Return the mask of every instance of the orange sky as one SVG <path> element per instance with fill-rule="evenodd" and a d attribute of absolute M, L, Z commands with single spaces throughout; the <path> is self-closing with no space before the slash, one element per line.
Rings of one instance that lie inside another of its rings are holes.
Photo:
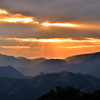
<path fill-rule="evenodd" d="M 59 38 L 61 39 L 57 38 L 43 39 L 26 38 L 2 38 L 0 39 L 5 40 L 9 42 L 13 42 L 12 45 L 12 46 L 0 46 L 0 53 L 4 54 L 11 55 L 18 57 L 19 56 L 23 56 L 31 59 L 40 57 L 51 58 L 62 58 L 62 59 L 67 57 L 79 54 L 89 53 L 96 52 L 100 50 L 100 39 L 92 38 L 87 38 L 83 40 L 77 40 L 69 38 Z M 14 42 L 17 42 L 17 45 L 13 45 Z M 11 43 L 9 44 L 11 45 Z"/>
<path fill-rule="evenodd" d="M 62 22 L 58 21 L 52 22 L 46 21 L 41 22 L 32 16 L 27 16 L 22 14 L 16 13 L 10 13 L 6 10 L 2 9 L 0 9 L 0 22 L 1 28 L 0 37 L 0 52 L 1 54 L 12 55 L 17 57 L 21 56 L 26 57 L 31 59 L 36 58 L 42 57 L 49 58 L 64 58 L 75 55 L 87 53 L 98 52 L 100 49 L 100 40 L 98 36 L 99 36 L 100 29 L 99 28 L 100 25 L 98 24 L 93 24 L 74 21 L 72 22 Z M 93 32 L 97 31 L 98 29 L 98 34 Z M 5 26 L 2 28 L 3 24 Z M 6 29 L 5 27 L 6 25 Z"/>

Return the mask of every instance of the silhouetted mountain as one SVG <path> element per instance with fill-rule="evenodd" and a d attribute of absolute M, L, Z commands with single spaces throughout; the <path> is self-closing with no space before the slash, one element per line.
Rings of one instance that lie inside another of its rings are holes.
<path fill-rule="evenodd" d="M 91 54 L 85 54 L 73 56 L 69 57 L 64 60 L 66 60 L 68 64 L 74 63 L 75 64 L 79 63 L 85 60 L 90 58 L 91 57 L 93 53 Z"/>
<path fill-rule="evenodd" d="M 17 70 L 10 66 L 2 66 L 4 67 L 0 67 L 0 77 L 5 77 L 12 78 L 16 78 L 20 79 L 27 78 L 19 72 Z"/>
<path fill-rule="evenodd" d="M 12 56 L 1 55 L 0 53 L 0 66 L 5 66 L 9 65 L 14 67 L 15 68 L 23 74 L 27 76 L 33 76 L 37 75 L 43 71 L 49 69 L 47 68 L 51 68 L 55 66 L 61 65 L 65 65 L 68 63 L 64 60 L 56 59 L 50 59 L 48 60 L 44 58 L 40 58 L 34 59 L 33 60 L 22 57 L 18 57 L 16 58 Z"/>
<path fill-rule="evenodd" d="M 41 72 L 47 69 L 52 68 L 56 66 L 60 66 L 61 65 L 62 66 L 67 64 L 68 63 L 64 60 L 58 59 L 48 59 L 50 60 L 46 60 L 42 62 L 36 66 L 40 72 Z"/>
<path fill-rule="evenodd" d="M 49 59 L 49 60 L 46 60 L 34 66 L 34 67 L 32 67 L 31 68 L 30 67 L 29 68 L 27 67 L 27 68 L 24 67 L 21 69 L 21 67 L 20 67 L 20 70 L 21 72 L 23 71 L 24 74 L 24 72 L 28 74 L 29 73 L 30 76 L 34 76 L 37 75 L 45 70 L 49 69 L 50 68 L 54 67 L 54 66 L 62 65 L 62 66 L 67 64 L 67 62 L 63 60 L 60 59 Z M 26 71 L 28 71 L 26 72 Z M 29 72 L 27 73 L 27 72 Z M 22 71 L 21 71 L 22 70 Z"/>
<path fill-rule="evenodd" d="M 98 52 L 90 55 L 92 56 L 90 57 L 89 58 L 84 60 L 78 64 L 75 64 L 66 66 L 66 70 L 74 72 L 79 72 L 87 74 L 85 73 L 87 73 L 96 77 L 100 78 L 100 52 Z"/>
<path fill-rule="evenodd" d="M 42 72 L 46 73 L 55 72 L 68 71 L 76 73 L 82 72 L 81 73 L 93 75 L 94 76 L 100 78 L 100 52 L 98 52 L 96 53 L 86 54 L 74 56 L 72 57 L 68 57 L 67 61 L 58 59 L 50 59 L 48 60 L 44 58 L 32 59 L 34 60 L 27 59 L 23 57 L 15 58 L 11 56 L 0 55 L 0 65 L 10 65 L 17 69 L 19 71 L 23 74 L 27 76 L 27 75 L 29 76 L 33 76 L 37 75 Z"/>
<path fill-rule="evenodd" d="M 92 92 L 98 89 L 100 89 L 100 79 L 98 79 L 89 75 L 77 74 L 76 74 L 69 72 L 63 72 L 59 73 L 45 74 L 44 74 L 36 76 L 31 79 L 14 79 L 4 78 L 0 78 L 0 100 L 35 100 L 42 95 L 46 93 L 52 89 L 53 89 L 57 86 L 65 87 L 66 86 L 73 86 L 74 88 L 78 88 L 82 91 L 84 91 L 88 92 L 88 91 Z"/>
<path fill-rule="evenodd" d="M 38 74 L 40 73 L 36 73 L 34 70 L 37 68 L 35 66 L 40 63 L 46 60 L 45 58 L 39 58 L 31 60 L 32 59 L 27 59 L 23 57 L 20 57 L 16 58 L 12 56 L 8 56 L 0 54 L 0 66 L 8 66 L 8 65 L 12 66 L 22 73 L 23 74 L 27 76 L 28 75 L 32 75 L 33 76 L 36 74 L 34 73 Z"/>
<path fill-rule="evenodd" d="M 51 68 L 48 69 L 44 71 L 44 73 L 53 72 L 58 72 L 66 70 L 66 71 L 70 71 L 75 73 L 79 73 L 80 72 L 85 74 L 89 74 L 94 76 L 100 78 L 100 52 L 95 53 L 82 55 L 80 55 L 72 57 L 71 58 L 69 61 L 71 64 L 68 64 L 64 66 L 58 66 Z M 77 64 L 74 64 L 75 63 Z"/>

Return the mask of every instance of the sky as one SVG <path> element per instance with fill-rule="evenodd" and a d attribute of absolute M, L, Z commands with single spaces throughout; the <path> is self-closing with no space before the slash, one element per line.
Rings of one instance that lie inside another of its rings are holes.
<path fill-rule="evenodd" d="M 100 7 L 100 0 L 0 0 L 0 52 L 1 54 L 10 55 L 17 57 L 22 56 L 30 59 L 42 57 L 49 58 L 58 58 L 62 59 L 71 56 L 81 54 L 91 53 L 100 51 L 100 15 L 99 11 Z"/>

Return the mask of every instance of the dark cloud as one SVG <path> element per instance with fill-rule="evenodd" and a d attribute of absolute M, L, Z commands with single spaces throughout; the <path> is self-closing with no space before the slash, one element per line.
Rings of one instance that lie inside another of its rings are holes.
<path fill-rule="evenodd" d="M 100 15 L 99 13 L 100 5 L 100 0 L 80 0 L 82 1 L 78 0 L 8 0 L 10 1 L 6 0 L 4 1 L 0 1 L 2 5 L 3 3 L 4 7 L 5 5 L 7 6 L 9 11 L 14 12 L 19 12 L 23 13 L 21 12 L 26 13 L 24 12 L 28 13 L 27 12 L 32 14 L 35 15 L 36 13 L 37 17 L 39 15 L 44 16 L 42 15 L 48 16 L 48 15 L 52 16 L 57 15 L 58 17 L 61 16 L 90 16 L 88 15 L 93 16 Z"/>
<path fill-rule="evenodd" d="M 98 21 L 100 20 L 100 15 L 99 11 L 100 7 L 100 0 L 0 0 L 1 9 L 2 8 L 3 8 L 7 10 L 11 13 L 21 13 L 21 14 L 35 17 L 40 23 L 45 21 L 56 22 L 65 22 L 78 23 L 91 24 L 96 25 L 97 23 L 99 27 Z M 93 30 L 89 29 L 81 29 L 65 28 L 53 27 L 45 29 L 45 28 L 38 25 L 26 24 L 2 24 L 1 22 L 0 27 L 0 36 L 3 37 L 22 37 L 43 38 L 56 38 L 54 37 L 61 38 L 70 38 L 68 37 L 75 38 L 79 38 L 84 37 L 82 38 L 89 37 L 96 37 L 100 38 L 99 33 L 100 35 L 100 30 L 96 29 Z"/>
<path fill-rule="evenodd" d="M 67 28 L 53 27 L 46 27 L 37 25 L 29 24 L 8 24 L 4 23 L 6 24 L 0 24 L 0 37 L 11 38 L 9 37 L 17 38 L 15 37 L 20 38 L 72 38 L 77 39 L 89 37 L 98 38 L 100 38 L 100 30 L 94 29 L 90 30 L 92 29 L 86 29 L 82 28 L 84 29 L 74 28 L 69 28 L 65 27 Z"/>

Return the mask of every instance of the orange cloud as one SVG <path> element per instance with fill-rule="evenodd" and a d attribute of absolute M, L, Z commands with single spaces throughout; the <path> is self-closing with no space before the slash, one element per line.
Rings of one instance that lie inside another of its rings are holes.
<path fill-rule="evenodd" d="M 8 14 L 8 12 L 6 10 L 0 9 L 0 14 Z"/>
<path fill-rule="evenodd" d="M 34 20 L 34 17 L 26 16 L 19 14 L 12 14 L 7 12 L 6 10 L 0 9 L 0 22 L 14 23 L 27 23 L 38 24 L 38 22 Z"/>
<path fill-rule="evenodd" d="M 4 38 L 7 40 L 13 40 L 17 41 L 30 42 L 45 42 L 43 43 L 49 42 L 53 43 L 54 42 L 60 42 L 58 43 L 64 42 L 77 43 L 85 43 L 83 42 L 92 43 L 100 43 L 100 39 L 92 38 L 86 38 L 83 40 L 74 40 L 70 38 L 54 38 L 44 39 L 30 38 Z"/>
<path fill-rule="evenodd" d="M 64 49 L 65 48 L 70 49 L 77 48 L 75 49 L 80 48 L 87 48 L 96 47 L 100 47 L 100 45 L 80 45 L 78 46 L 70 46 L 64 47 L 60 47 L 58 48 Z"/>
<path fill-rule="evenodd" d="M 22 56 L 20 55 L 30 58 L 35 57 L 39 57 L 58 58 L 56 57 L 60 58 L 62 57 L 62 58 L 78 54 L 89 53 L 96 52 L 100 50 L 100 39 L 94 38 L 88 38 L 81 40 L 77 40 L 76 38 L 76 40 L 69 38 L 54 38 L 44 39 L 28 38 L 0 38 L 0 41 L 4 41 L 5 40 L 4 44 L 0 44 L 1 45 L 0 48 L 1 48 L 0 53 L 8 54 L 16 56 Z M 17 44 L 14 45 L 12 42 L 16 42 Z M 38 52 L 40 53 L 35 53 Z M 5 43 L 6 41 L 6 45 Z"/>
<path fill-rule="evenodd" d="M 18 48 L 23 49 L 31 48 L 28 46 L 0 46 L 1 48 L 12 49 L 12 48 L 15 49 L 17 48 L 18 50 Z"/>

